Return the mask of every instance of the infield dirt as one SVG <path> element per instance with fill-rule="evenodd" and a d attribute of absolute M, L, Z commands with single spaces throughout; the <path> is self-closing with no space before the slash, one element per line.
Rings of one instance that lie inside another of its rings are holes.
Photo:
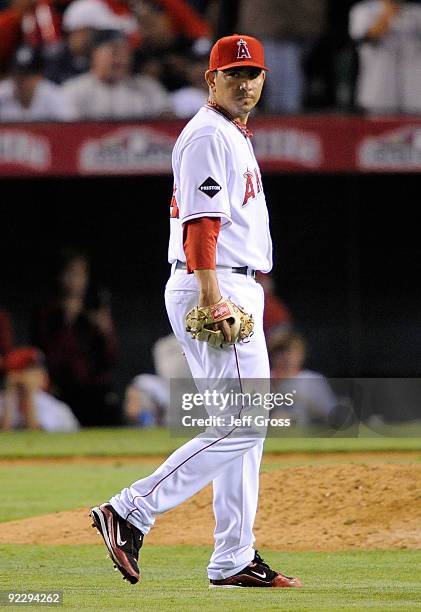
<path fill-rule="evenodd" d="M 302 550 L 331 551 L 350 549 L 386 549 L 421 548 L 421 464 L 372 463 L 372 454 L 370 463 L 363 462 L 293 467 L 262 473 L 260 483 L 260 500 L 255 527 L 256 547 L 298 551 Z M 0 544 L 97 544 L 101 541 L 91 526 L 87 507 L 4 523 L 0 535 Z M 212 488 L 208 487 L 193 498 L 171 511 L 157 518 L 156 526 L 145 540 L 145 544 L 174 545 L 178 544 L 211 545 L 213 540 Z"/>

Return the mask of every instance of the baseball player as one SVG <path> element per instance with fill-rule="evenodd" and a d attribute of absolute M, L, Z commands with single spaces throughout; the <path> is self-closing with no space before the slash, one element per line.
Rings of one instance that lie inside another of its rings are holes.
<path fill-rule="evenodd" d="M 270 375 L 267 351 L 263 331 L 263 289 L 255 280 L 256 269 L 267 272 L 272 268 L 272 249 L 267 210 L 261 177 L 246 124 L 251 111 L 259 101 L 266 76 L 263 47 L 257 39 L 244 35 L 234 35 L 219 39 L 212 48 L 209 69 L 205 75 L 209 90 L 209 100 L 188 123 L 178 138 L 173 151 L 174 192 L 171 204 L 169 259 L 171 270 L 165 293 L 166 307 L 172 327 L 186 357 L 199 390 L 204 381 L 211 379 L 223 380 L 269 379 Z M 253 527 L 258 500 L 259 470 L 263 445 L 263 437 L 239 435 L 234 426 L 220 428 L 214 436 L 200 435 L 176 450 L 151 476 L 141 479 L 90 512 L 95 526 L 102 535 L 114 565 L 130 583 L 137 583 L 140 578 L 138 556 L 144 537 L 152 528 L 156 516 L 182 503 L 212 481 L 213 487 L 215 526 L 215 547 L 207 568 L 211 588 L 256 587 L 301 587 L 299 578 L 289 577 L 271 569 L 254 549 Z"/>

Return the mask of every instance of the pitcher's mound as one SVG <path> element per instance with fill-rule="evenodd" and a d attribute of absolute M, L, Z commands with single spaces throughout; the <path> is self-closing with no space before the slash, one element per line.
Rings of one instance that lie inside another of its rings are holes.
<path fill-rule="evenodd" d="M 261 474 L 260 499 L 255 528 L 257 548 L 271 548 L 281 550 L 311 550 L 330 551 L 355 548 L 421 548 L 421 465 L 377 464 L 344 464 L 328 466 L 296 467 Z M 0 533 L 0 543 L 49 544 L 97 544 L 103 541 L 90 526 L 89 508 L 84 508 L 5 523 Z M 176 509 L 157 518 L 156 526 L 145 540 L 145 544 L 174 545 L 179 544 L 212 545 L 214 522 L 211 499 L 212 493 L 210 486 Z"/>

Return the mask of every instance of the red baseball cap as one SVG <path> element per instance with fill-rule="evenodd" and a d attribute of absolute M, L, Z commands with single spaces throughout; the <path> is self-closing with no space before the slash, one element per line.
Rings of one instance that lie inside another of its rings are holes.
<path fill-rule="evenodd" d="M 35 367 L 43 367 L 45 366 L 43 353 L 34 347 L 28 346 L 13 349 L 12 351 L 7 354 L 4 360 L 4 369 L 8 372 L 26 370 L 24 369 Z"/>
<path fill-rule="evenodd" d="M 224 37 L 217 40 L 211 50 L 209 66 L 209 71 L 220 70 L 242 66 L 250 66 L 259 68 L 265 70 L 269 69 L 265 66 L 264 51 L 262 43 L 255 38 L 247 35 L 234 34 L 234 35 Z"/>

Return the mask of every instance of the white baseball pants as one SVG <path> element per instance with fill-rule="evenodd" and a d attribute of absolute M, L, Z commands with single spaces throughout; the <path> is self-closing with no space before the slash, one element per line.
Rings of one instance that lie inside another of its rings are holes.
<path fill-rule="evenodd" d="M 175 507 L 195 494 L 212 481 L 213 485 L 213 506 L 216 524 L 214 533 L 215 547 L 208 568 L 209 579 L 223 579 L 234 575 L 249 563 L 254 557 L 254 544 L 253 526 L 257 507 L 259 483 L 259 471 L 264 439 L 233 435 L 233 427 L 227 427 L 219 437 L 207 437 L 203 434 L 191 440 L 179 448 L 150 476 L 137 481 L 110 500 L 116 511 L 147 535 L 154 523 L 156 516 Z M 209 347 L 207 343 L 196 341 L 186 335 L 184 321 L 186 313 L 198 303 L 198 284 L 193 274 L 189 275 L 182 269 L 173 272 L 166 286 L 165 297 L 167 311 L 174 332 L 181 345 L 195 379 L 222 379 L 269 379 L 270 374 L 267 350 L 263 330 L 263 289 L 253 278 L 226 270 L 218 270 L 218 281 L 222 295 L 230 298 L 255 317 L 255 332 L 250 342 L 219 350 Z M 189 525 L 180 525 L 180 529 L 188 529 Z"/>

